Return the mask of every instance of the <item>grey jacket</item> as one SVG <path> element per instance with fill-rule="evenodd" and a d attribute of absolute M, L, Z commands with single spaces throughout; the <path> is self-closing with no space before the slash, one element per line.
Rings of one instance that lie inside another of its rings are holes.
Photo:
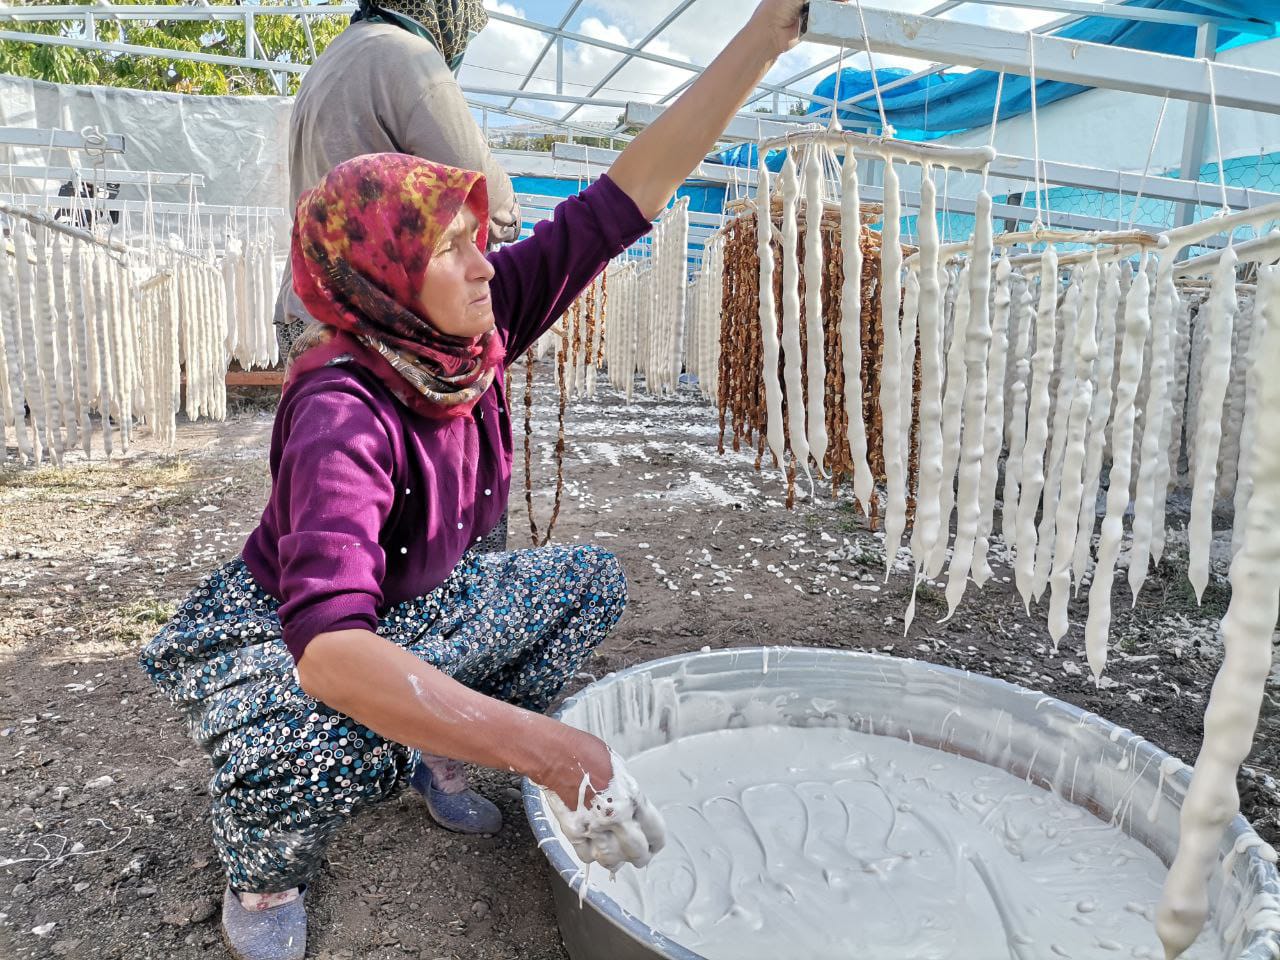
<path fill-rule="evenodd" d="M 491 241 L 512 242 L 520 232 L 520 213 L 509 176 L 498 166 L 469 110 L 456 79 L 432 43 L 391 24 L 355 22 L 334 39 L 305 76 L 293 108 L 290 127 L 290 183 L 292 204 L 340 162 L 368 153 L 401 152 L 448 165 L 485 172 L 488 186 Z M 276 307 L 276 323 L 309 318 L 292 289 L 292 275 L 287 263 Z"/>

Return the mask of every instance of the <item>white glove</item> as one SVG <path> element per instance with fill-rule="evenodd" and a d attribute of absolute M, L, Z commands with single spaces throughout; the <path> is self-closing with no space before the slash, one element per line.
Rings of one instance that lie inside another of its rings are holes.
<path fill-rule="evenodd" d="M 655 806 L 643 796 L 636 781 L 626 770 L 621 758 L 611 751 L 612 779 L 605 789 L 597 793 L 591 803 L 571 811 L 556 793 L 546 790 L 547 805 L 557 818 L 563 832 L 584 864 L 599 863 L 613 874 L 624 863 L 644 867 L 665 845 L 665 823 Z"/>

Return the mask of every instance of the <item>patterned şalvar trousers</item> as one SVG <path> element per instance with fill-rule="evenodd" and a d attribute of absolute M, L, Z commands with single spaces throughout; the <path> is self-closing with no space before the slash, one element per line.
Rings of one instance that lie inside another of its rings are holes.
<path fill-rule="evenodd" d="M 307 695 L 298 686 L 293 660 L 283 643 L 276 599 L 264 593 L 238 557 L 204 579 L 139 657 L 156 686 L 186 715 L 192 737 L 209 753 L 215 770 L 211 783 L 213 839 L 233 889 L 272 893 L 307 883 L 316 872 L 329 836 L 361 807 L 388 798 L 412 772 L 417 752 L 384 738 Z M 543 711 L 620 618 L 626 599 L 626 581 L 615 556 L 592 546 L 553 546 L 505 553 L 468 553 L 438 589 L 385 611 L 376 632 L 474 690 L 532 710 Z"/>

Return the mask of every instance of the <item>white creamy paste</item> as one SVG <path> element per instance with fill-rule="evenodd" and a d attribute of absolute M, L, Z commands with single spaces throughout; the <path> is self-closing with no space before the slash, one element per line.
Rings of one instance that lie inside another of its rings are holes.
<path fill-rule="evenodd" d="M 806 342 L 805 372 L 807 387 L 807 441 L 819 476 L 826 477 L 825 461 L 828 443 L 825 408 L 826 374 L 824 320 L 822 286 L 824 255 L 822 234 L 823 204 L 821 193 L 822 173 L 816 146 L 808 150 L 804 165 L 805 255 L 803 271 L 805 282 L 805 316 Z"/>
<path fill-rule="evenodd" d="M 1095 250 L 1084 272 L 1082 303 L 1072 347 L 1074 354 L 1074 376 L 1067 423 L 1054 531 L 1054 545 L 1051 553 L 1049 631 L 1054 651 L 1068 628 L 1067 605 L 1071 580 L 1071 566 L 1076 550 L 1080 507 L 1084 486 L 1083 472 L 1090 413 L 1094 395 L 1094 378 L 1098 349 L 1096 334 L 1102 270 Z"/>
<path fill-rule="evenodd" d="M 907 499 L 904 450 L 906 441 L 901 432 L 904 397 L 901 385 L 902 355 L 900 319 L 902 291 L 901 275 L 903 256 L 900 240 L 901 206 L 898 175 L 891 157 L 886 157 L 884 167 L 884 201 L 881 258 L 881 322 L 883 355 L 881 369 L 880 407 L 881 411 L 886 495 L 885 529 L 886 580 L 895 562 L 906 523 Z"/>
<path fill-rule="evenodd" d="M 992 339 L 988 357 L 987 377 L 989 385 L 984 416 L 984 438 L 980 480 L 980 516 L 972 566 L 974 583 L 981 587 L 993 575 L 987 561 L 990 535 L 993 529 L 997 479 L 1002 437 L 1005 429 L 1006 381 L 1009 340 L 1008 336 L 1012 305 L 1012 270 L 1006 250 L 996 264 L 992 310 Z"/>
<path fill-rule="evenodd" d="M 973 264 L 970 274 L 970 314 L 966 328 L 964 347 L 965 384 L 963 398 L 963 418 L 956 509 L 957 518 L 956 537 L 945 593 L 948 605 L 947 619 L 953 615 L 964 593 L 974 558 L 981 517 L 981 486 L 986 438 L 986 410 L 989 394 L 1003 398 L 1003 375 L 989 381 L 987 368 L 992 339 L 990 303 L 992 243 L 991 196 L 983 190 L 977 200 L 977 225 L 974 237 Z M 1003 417 L 994 417 L 997 437 Z"/>
<path fill-rule="evenodd" d="M 807 438 L 803 381 L 803 359 L 800 334 L 801 303 L 799 293 L 798 230 L 799 184 L 794 162 L 788 152 L 779 177 L 779 186 L 782 199 L 782 348 L 786 403 L 787 436 L 797 469 L 807 475 L 812 492 L 813 484 L 809 463 L 809 447 Z"/>
<path fill-rule="evenodd" d="M 1081 267 L 1077 266 L 1072 271 L 1071 281 L 1060 307 L 1061 336 L 1058 340 L 1060 363 L 1055 373 L 1057 377 L 1056 403 L 1051 423 L 1049 457 L 1045 473 L 1041 519 L 1039 524 L 1032 583 L 1032 596 L 1039 601 L 1049 581 L 1055 544 L 1057 511 L 1062 488 L 1062 472 L 1068 436 L 1070 413 L 1075 391 L 1077 365 L 1075 343 L 1077 330 L 1081 321 L 1084 273 Z"/>
<path fill-rule="evenodd" d="M 1103 287 L 1099 309 L 1097 336 L 1099 351 L 1093 403 L 1089 419 L 1089 429 L 1077 531 L 1077 540 L 1072 565 L 1072 577 L 1077 595 L 1088 564 L 1094 530 L 1097 524 L 1097 501 L 1107 429 L 1110 422 L 1113 377 L 1116 355 L 1114 351 L 1117 308 L 1120 300 L 1120 270 L 1113 262 L 1103 269 Z"/>
<path fill-rule="evenodd" d="M 850 151 L 845 158 L 841 175 L 841 238 L 844 275 L 841 296 L 841 315 L 840 326 L 847 435 L 854 472 L 854 494 L 865 515 L 869 517 L 871 498 L 874 494 L 874 480 L 867 461 L 867 443 L 863 399 L 861 330 L 861 281 L 863 262 L 860 240 L 861 236 L 860 201 L 856 158 Z"/>
<path fill-rule="evenodd" d="M 1022 461 L 1027 429 L 1027 414 L 1028 384 L 1031 369 L 1030 352 L 1030 339 L 1033 317 L 1030 283 L 1020 275 L 1014 275 L 1015 288 L 1010 324 L 1017 332 L 1011 389 L 1004 485 L 1002 489 L 1001 532 L 1006 544 L 1014 545 L 1016 541 L 1016 520 L 1020 495 Z"/>
<path fill-rule="evenodd" d="M 1112 421 L 1111 446 L 1112 460 L 1104 519 L 1102 523 L 1097 560 L 1088 600 L 1089 606 L 1086 627 L 1086 644 L 1087 658 L 1094 677 L 1100 677 L 1105 666 L 1111 614 L 1111 595 L 1115 569 L 1123 536 L 1123 516 L 1129 502 L 1130 480 L 1136 411 L 1135 401 L 1142 377 L 1142 366 L 1150 327 L 1148 274 L 1141 263 L 1126 293 L 1122 348 L 1118 365 L 1115 412 Z"/>
<path fill-rule="evenodd" d="M 1236 304 L 1235 289 L 1236 251 L 1228 246 L 1215 270 L 1210 298 L 1201 316 L 1206 318 L 1209 344 L 1201 373 L 1202 393 L 1194 442 L 1196 454 L 1188 535 L 1189 546 L 1188 575 L 1199 603 L 1209 579 L 1209 558 L 1212 536 L 1212 515 L 1215 496 L 1224 407 L 1230 373 L 1232 328 Z M 1157 484 L 1157 495 L 1164 494 Z"/>
<path fill-rule="evenodd" d="M 856 957 L 860 960 L 1011 958 L 1018 960 L 1160 957 L 1160 945 L 1148 919 L 1166 873 L 1152 852 L 1087 811 L 997 768 L 897 739 L 841 729 L 767 726 L 702 733 L 642 752 L 627 764 L 667 821 L 668 844 L 642 871 L 623 866 L 613 883 L 597 873 L 589 883 L 657 930 L 711 960 L 772 960 L 779 957 Z M 1213 957 L 1208 935 L 1191 956 Z"/>
<path fill-rule="evenodd" d="M 956 295 L 952 327 L 946 354 L 946 379 L 943 398 L 942 429 L 942 482 L 940 490 L 940 521 L 939 536 L 932 552 L 925 560 L 925 575 L 931 579 L 937 577 L 945 561 L 950 529 L 950 520 L 955 503 L 956 474 L 960 460 L 963 413 L 966 382 L 965 346 L 972 307 L 972 293 L 970 279 L 971 266 L 967 262 L 961 270 L 955 283 Z"/>
<path fill-rule="evenodd" d="M 786 473 L 785 440 L 782 406 L 782 388 L 778 373 L 780 350 L 773 282 L 775 266 L 771 243 L 772 225 L 769 172 L 765 164 L 765 154 L 761 151 L 757 205 L 757 251 L 760 265 L 758 294 L 762 344 L 762 376 L 765 388 L 767 417 L 766 437 L 769 448 L 779 469 Z"/>
<path fill-rule="evenodd" d="M 942 480 L 942 369 L 940 360 L 943 338 L 943 302 L 940 282 L 939 241 L 936 217 L 936 187 L 932 178 L 932 167 L 926 167 L 922 175 L 920 210 L 917 221 L 920 247 L 919 277 L 920 281 L 918 324 L 921 358 L 921 372 L 918 434 L 919 448 L 915 520 L 911 544 L 917 570 L 923 566 L 939 537 L 941 520 L 939 500 Z"/>
<path fill-rule="evenodd" d="M 1056 249 L 1049 245 L 1042 254 L 1036 322 L 1036 348 L 1033 356 L 1026 432 L 1020 472 L 1021 490 L 1017 506 L 1016 535 L 1015 582 L 1025 608 L 1029 609 L 1034 575 L 1037 534 L 1035 518 L 1045 481 L 1045 453 L 1047 445 L 1051 379 L 1056 332 L 1058 274 Z"/>
<path fill-rule="evenodd" d="M 1274 534 L 1280 523 L 1280 431 L 1260 429 L 1254 444 L 1254 487 L 1247 509 L 1245 542 L 1230 567 L 1231 600 L 1221 625 L 1225 653 L 1204 716 L 1204 739 L 1181 810 L 1179 843 L 1157 914 L 1157 928 L 1169 959 L 1181 955 L 1200 933 L 1208 914 L 1208 884 L 1225 828 L 1240 807 L 1235 778 L 1252 745 L 1272 661 L 1272 639 L 1280 606 L 1280 538 Z M 1273 371 L 1280 367 L 1280 324 L 1275 323 L 1274 302 L 1263 307 L 1269 312 L 1260 355 L 1261 369 Z M 1280 416 L 1280 378 L 1263 376 L 1257 398 L 1259 423 L 1269 423 L 1272 416 Z M 1269 284 L 1268 299 L 1277 291 Z"/>

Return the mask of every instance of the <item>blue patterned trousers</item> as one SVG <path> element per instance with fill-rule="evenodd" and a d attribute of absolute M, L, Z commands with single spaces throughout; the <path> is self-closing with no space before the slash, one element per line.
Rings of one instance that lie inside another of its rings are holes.
<path fill-rule="evenodd" d="M 264 593 L 238 557 L 204 579 L 139 657 L 152 682 L 187 716 L 192 737 L 209 753 L 214 767 L 211 815 L 215 845 L 234 889 L 273 893 L 306 883 L 315 873 L 332 832 L 362 807 L 390 797 L 411 773 L 417 752 L 384 738 L 305 694 L 298 685 L 293 661 L 282 641 L 277 599 Z M 620 617 L 626 602 L 626 579 L 615 556 L 591 546 L 554 546 L 541 549 L 465 555 L 446 582 L 426 596 L 391 607 L 381 619 L 377 633 L 478 692 L 533 710 L 544 711 Z"/>

